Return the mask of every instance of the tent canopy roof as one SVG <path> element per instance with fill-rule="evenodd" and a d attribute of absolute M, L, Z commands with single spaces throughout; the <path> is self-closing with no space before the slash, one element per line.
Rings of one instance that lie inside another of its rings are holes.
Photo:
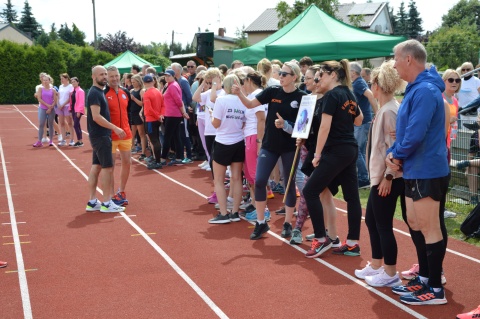
<path fill-rule="evenodd" d="M 392 49 L 398 43 L 404 41 L 405 37 L 395 37 L 364 31 L 334 19 L 312 4 L 300 15 L 281 29 L 267 38 L 248 48 L 233 51 L 233 59 L 242 61 L 246 64 L 255 64 L 264 57 L 284 61 L 295 59 L 299 60 L 304 56 L 309 56 L 314 61 L 339 60 L 344 58 L 349 59 L 362 59 L 386 56 L 392 55 Z"/>
<path fill-rule="evenodd" d="M 132 52 L 128 50 L 103 66 L 107 68 L 112 65 L 116 66 L 121 74 L 125 73 L 130 72 L 132 64 L 135 64 L 141 67 L 147 64 L 155 68 L 159 72 L 163 71 L 161 66 L 156 66 L 149 62 L 141 58 Z"/>

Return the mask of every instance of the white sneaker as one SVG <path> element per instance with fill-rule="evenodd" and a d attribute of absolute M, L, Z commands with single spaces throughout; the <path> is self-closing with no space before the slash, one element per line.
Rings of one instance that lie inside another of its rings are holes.
<path fill-rule="evenodd" d="M 117 213 L 125 211 L 125 207 L 120 206 L 116 205 L 113 201 L 110 200 L 109 204 L 105 205 L 102 203 L 100 211 L 102 213 Z"/>
<path fill-rule="evenodd" d="M 46 137 L 42 138 L 41 142 L 44 143 L 48 143 L 49 141 L 50 140 Z"/>
<path fill-rule="evenodd" d="M 209 167 L 209 166 L 205 168 L 205 171 L 211 171 L 212 170 L 211 167 Z"/>
<path fill-rule="evenodd" d="M 69 146 L 74 146 L 75 144 L 74 140 L 71 140 L 69 144 Z"/>
<path fill-rule="evenodd" d="M 399 279 L 398 271 L 393 277 L 389 276 L 382 268 L 382 272 L 379 273 L 375 275 L 365 277 L 365 282 L 369 285 L 373 287 L 391 287 L 398 286 L 402 285 L 402 282 L 400 278 Z"/>
<path fill-rule="evenodd" d="M 227 198 L 227 209 L 231 209 L 229 210 L 233 209 L 233 201 L 229 201 Z M 220 209 L 220 207 L 218 203 L 216 204 L 215 205 L 215 209 Z"/>
<path fill-rule="evenodd" d="M 384 271 L 383 266 L 377 269 L 373 269 L 370 262 L 367 262 L 367 264 L 363 269 L 359 270 L 355 270 L 355 276 L 360 279 L 365 279 L 366 276 L 374 276 Z"/>
<path fill-rule="evenodd" d="M 59 141 L 63 141 L 63 138 L 62 134 L 60 134 L 57 136 L 57 140 Z"/>
<path fill-rule="evenodd" d="M 94 205 L 89 202 L 87 202 L 86 211 L 90 212 L 99 211 L 101 210 L 102 204 L 98 199 L 97 199 Z"/>
<path fill-rule="evenodd" d="M 201 169 L 205 169 L 210 167 L 210 165 L 208 161 L 206 161 L 204 165 L 201 166 Z"/>
<path fill-rule="evenodd" d="M 64 140 L 60 142 L 59 141 L 58 146 L 66 146 L 67 144 L 68 143 Z"/>
<path fill-rule="evenodd" d="M 209 164 L 207 163 L 209 162 L 206 161 L 202 162 L 202 163 L 197 166 L 201 168 L 206 164 Z"/>
<path fill-rule="evenodd" d="M 444 218 L 453 218 L 457 216 L 457 214 L 451 211 L 445 210 L 444 213 Z"/>

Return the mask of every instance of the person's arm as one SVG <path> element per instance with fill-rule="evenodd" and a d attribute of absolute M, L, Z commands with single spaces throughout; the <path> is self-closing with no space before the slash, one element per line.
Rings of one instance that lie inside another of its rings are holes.
<path fill-rule="evenodd" d="M 192 95 L 191 91 L 190 86 L 188 83 L 188 81 L 181 81 L 180 83 L 183 93 L 184 95 L 185 93 L 186 106 L 190 106 L 190 105 L 192 101 Z"/>
<path fill-rule="evenodd" d="M 363 119 L 364 118 L 363 113 L 360 107 L 357 107 L 359 112 L 359 115 L 356 116 L 354 120 L 354 124 L 355 126 L 359 126 L 362 125 Z"/>
<path fill-rule="evenodd" d="M 446 100 L 444 98 L 445 121 L 445 138 L 447 138 L 449 130 L 450 130 L 451 119 L 450 112 L 450 107 Z"/>
<path fill-rule="evenodd" d="M 232 87 L 232 93 L 237 95 L 240 99 L 243 104 L 249 109 L 254 108 L 262 104 L 260 102 L 259 100 L 255 98 L 251 100 L 247 98 L 240 88 L 240 86 L 235 80 L 235 84 Z"/>
<path fill-rule="evenodd" d="M 314 155 L 314 159 L 312 161 L 313 166 L 315 167 L 319 165 L 321 155 L 330 131 L 333 116 L 325 113 L 322 113 L 321 118 L 321 124 L 318 132 L 317 141 L 316 147 Z"/>
<path fill-rule="evenodd" d="M 196 90 L 192 97 L 192 100 L 196 102 L 201 103 L 201 93 L 203 92 L 205 80 L 204 82 L 203 80 L 202 84 L 199 85 Z"/>
<path fill-rule="evenodd" d="M 141 90 L 140 91 L 140 95 L 141 99 L 140 100 L 136 98 L 134 94 L 130 94 L 131 99 L 138 105 L 142 107 L 143 107 L 143 101 L 141 100 L 143 97 L 143 92 L 142 94 L 143 89 Z"/>
<path fill-rule="evenodd" d="M 460 109 L 459 110 L 458 114 L 464 115 L 470 111 L 478 109 L 480 106 L 480 95 L 473 100 L 469 103 Z"/>
<path fill-rule="evenodd" d="M 99 125 L 105 128 L 109 129 L 113 131 L 122 139 L 126 136 L 124 130 L 116 126 L 110 122 L 105 119 L 100 113 L 100 109 L 101 109 L 99 105 L 91 105 L 90 108 L 92 115 L 93 120 Z"/>
<path fill-rule="evenodd" d="M 265 111 L 263 110 L 259 110 L 259 111 L 255 113 L 257 120 L 257 153 L 258 153 L 262 145 L 262 141 L 264 136 L 265 130 L 265 120 L 266 122 Z"/>
<path fill-rule="evenodd" d="M 371 90 L 369 89 L 367 89 L 364 93 L 364 95 L 368 100 L 371 106 L 374 113 L 375 114 L 377 114 L 378 110 L 378 103 L 376 99 L 375 99 Z"/>
<path fill-rule="evenodd" d="M 212 125 L 215 129 L 219 128 L 221 124 L 221 118 L 223 118 L 224 108 L 224 106 L 218 102 L 221 100 L 217 100 L 215 103 L 211 121 Z"/>

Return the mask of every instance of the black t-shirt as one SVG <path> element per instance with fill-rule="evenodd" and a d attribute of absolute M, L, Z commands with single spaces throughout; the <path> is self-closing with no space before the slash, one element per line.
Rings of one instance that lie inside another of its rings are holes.
<path fill-rule="evenodd" d="M 92 113 L 90 107 L 92 105 L 100 105 L 100 113 L 106 120 L 110 122 L 110 114 L 108 104 L 103 90 L 95 86 L 92 86 L 88 93 L 86 101 L 87 115 L 87 126 L 90 138 L 100 137 L 107 136 L 111 136 L 111 130 L 107 128 L 103 127 L 99 125 L 93 120 Z"/>
<path fill-rule="evenodd" d="M 332 121 L 330 131 L 324 148 L 326 148 L 341 144 L 349 144 L 358 145 L 354 136 L 354 120 L 360 113 L 360 111 L 353 93 L 347 86 L 337 86 L 325 94 L 322 100 L 321 108 L 319 114 L 319 118 L 324 113 L 332 116 Z"/>
<path fill-rule="evenodd" d="M 294 125 L 302 98 L 306 93 L 298 89 L 290 93 L 286 93 L 281 86 L 269 86 L 255 97 L 262 104 L 268 104 L 268 111 L 265 126 L 265 132 L 262 143 L 262 148 L 272 152 L 279 153 L 294 151 L 296 148 L 295 139 L 281 128 L 279 129 L 275 127 L 275 121 L 277 118 L 276 112 L 286 121 L 290 122 L 292 126 Z"/>

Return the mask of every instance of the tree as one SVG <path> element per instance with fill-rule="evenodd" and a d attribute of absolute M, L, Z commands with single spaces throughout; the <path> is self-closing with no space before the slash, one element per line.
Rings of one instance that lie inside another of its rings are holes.
<path fill-rule="evenodd" d="M 409 12 L 407 20 L 408 25 L 407 29 L 408 35 L 411 38 L 416 39 L 420 34 L 423 30 L 422 25 L 422 19 L 421 19 L 414 0 L 410 0 L 409 7 Z"/>
<path fill-rule="evenodd" d="M 22 31 L 28 34 L 34 39 L 35 39 L 42 34 L 43 30 L 40 24 L 38 23 L 33 15 L 32 10 L 28 2 L 28 0 L 26 0 L 24 4 L 24 7 L 20 21 L 17 26 Z"/>
<path fill-rule="evenodd" d="M 14 9 L 12 3 L 11 5 L 11 0 L 7 0 L 6 7 L 6 8 L 2 10 L 2 13 L 0 13 L 0 17 L 2 17 L 6 23 L 11 24 L 18 22 L 18 18 L 17 13 Z"/>
<path fill-rule="evenodd" d="M 362 14 L 358 14 L 360 15 L 350 15 L 349 18 L 349 24 L 355 27 L 359 28 L 361 27 L 361 23 L 364 22 L 364 15 Z"/>
<path fill-rule="evenodd" d="M 476 25 L 478 31 L 480 28 L 480 4 L 479 0 L 461 0 L 449 10 L 447 14 L 442 16 L 442 27 L 451 27 L 462 24 L 469 25 Z"/>
<path fill-rule="evenodd" d="M 86 36 L 84 32 L 78 29 L 74 22 L 72 25 L 72 29 L 73 43 L 71 44 L 75 44 L 79 46 L 85 46 L 85 40 Z"/>
<path fill-rule="evenodd" d="M 329 15 L 335 18 L 335 15 L 338 10 L 339 0 L 296 0 L 291 8 L 285 1 L 280 1 L 275 8 L 277 12 L 279 20 L 278 26 L 279 30 L 281 28 L 293 20 L 304 11 L 312 4 L 316 5 L 316 6 Z"/>
<path fill-rule="evenodd" d="M 393 11 L 393 7 L 389 7 L 388 11 L 391 24 L 392 28 L 392 31 L 394 34 L 397 28 L 397 18 Z"/>
<path fill-rule="evenodd" d="M 98 46 L 99 49 L 110 53 L 113 55 L 117 55 L 126 51 L 129 50 L 135 53 L 138 52 L 139 45 L 134 42 L 133 38 L 128 38 L 126 32 L 119 31 L 113 35 L 108 33 L 106 37 L 100 40 Z"/>
<path fill-rule="evenodd" d="M 51 38 L 44 32 L 43 32 L 37 37 L 36 42 L 36 44 L 38 44 L 45 48 L 48 46 L 51 41 Z"/>
<path fill-rule="evenodd" d="M 51 29 L 48 35 L 50 40 L 53 41 L 59 40 L 58 39 L 59 37 L 58 36 L 56 28 L 55 23 L 52 23 L 51 28 Z"/>
<path fill-rule="evenodd" d="M 245 26 L 243 26 L 243 27 L 241 30 L 237 28 L 235 34 L 236 38 L 235 43 L 236 49 L 245 48 L 249 46 L 247 35 L 244 31 L 245 30 Z"/>
<path fill-rule="evenodd" d="M 70 44 L 74 44 L 74 37 L 71 29 L 69 28 L 67 23 L 63 24 L 62 23 L 58 32 L 58 35 L 60 39 Z"/>
<path fill-rule="evenodd" d="M 399 8 L 397 15 L 396 29 L 394 29 L 394 33 L 395 35 L 399 35 L 406 36 L 407 34 L 407 27 L 408 23 L 407 18 L 408 18 L 407 14 L 405 10 L 404 2 L 402 1 Z"/>

